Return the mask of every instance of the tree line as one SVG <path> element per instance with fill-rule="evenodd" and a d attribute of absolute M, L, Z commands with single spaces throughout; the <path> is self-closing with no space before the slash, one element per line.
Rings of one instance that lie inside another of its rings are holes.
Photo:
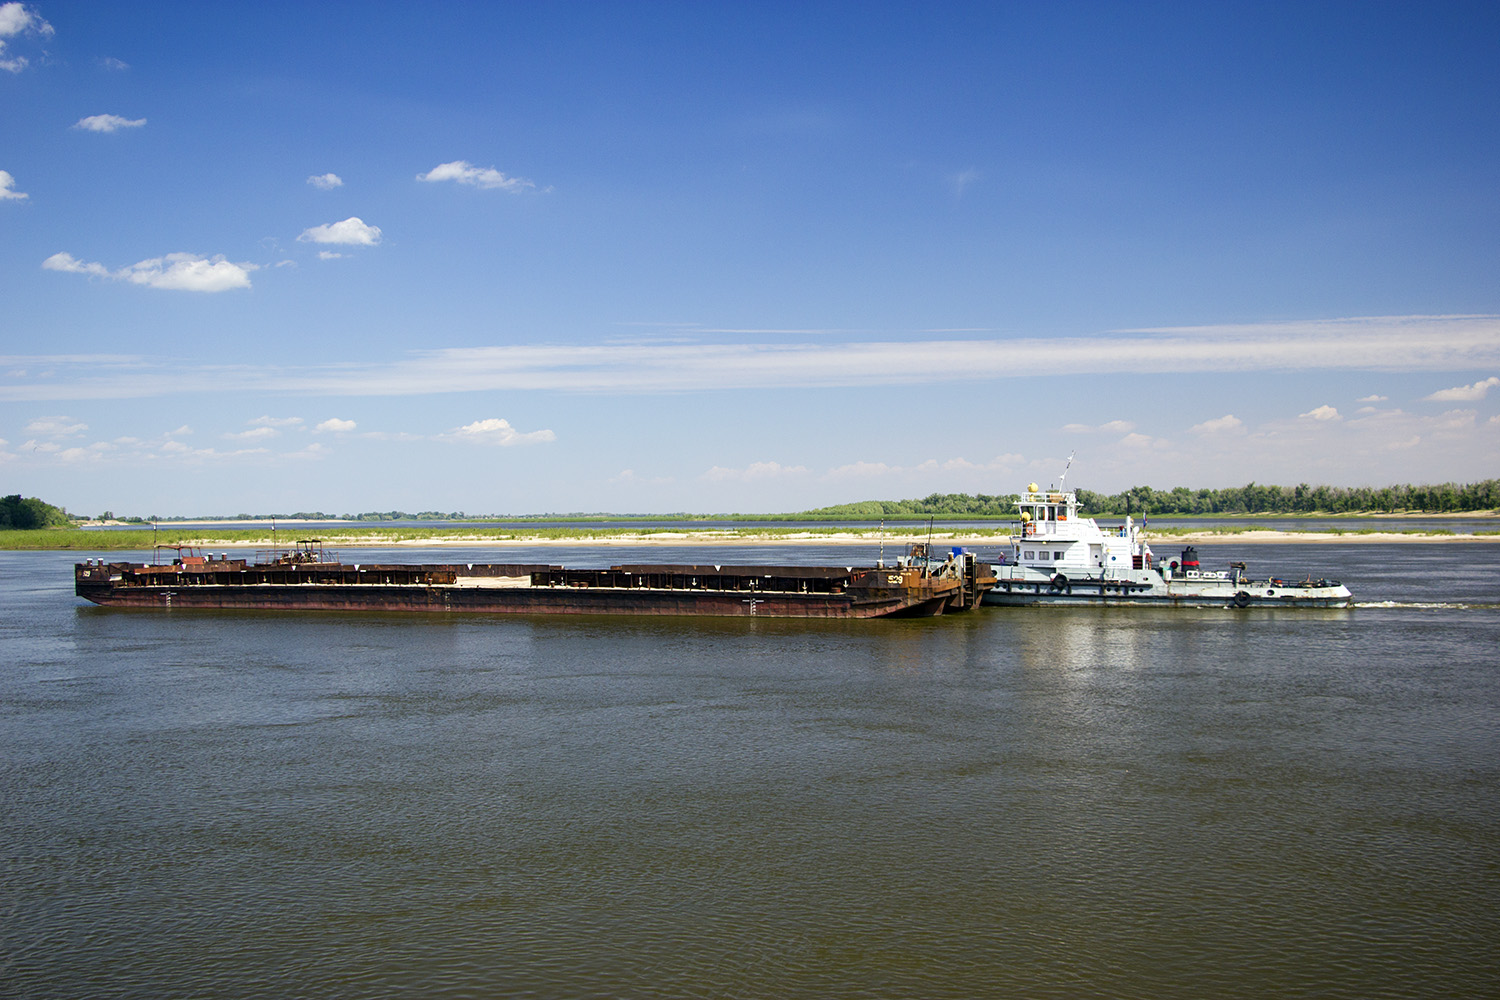
<path fill-rule="evenodd" d="M 68 526 L 72 521 L 66 511 L 36 498 L 23 498 L 19 493 L 0 498 L 0 529 L 33 529 Z"/>
<path fill-rule="evenodd" d="M 1302 483 L 1291 487 L 1250 482 L 1243 486 L 1218 489 L 1176 487 L 1166 491 L 1139 485 L 1113 495 L 1077 489 L 1081 510 L 1092 515 L 1329 514 L 1419 512 L 1424 514 L 1500 510 L 1500 480 L 1490 479 L 1468 484 L 1400 485 L 1381 487 L 1340 487 Z M 1019 495 L 932 494 L 924 498 L 894 501 L 867 500 L 804 511 L 806 517 L 863 519 L 933 517 L 937 518 L 1013 516 Z"/>
<path fill-rule="evenodd" d="M 1354 487 L 1314 486 L 1304 483 L 1289 487 L 1251 482 L 1241 487 L 1190 490 L 1182 486 L 1163 491 L 1140 485 L 1111 496 L 1078 489 L 1080 505 L 1090 513 L 1125 514 L 1176 514 L 1183 515 L 1236 514 L 1391 513 L 1403 512 L 1450 513 L 1500 509 L 1500 480 L 1491 479 L 1469 484 L 1401 485 L 1378 487 Z"/>

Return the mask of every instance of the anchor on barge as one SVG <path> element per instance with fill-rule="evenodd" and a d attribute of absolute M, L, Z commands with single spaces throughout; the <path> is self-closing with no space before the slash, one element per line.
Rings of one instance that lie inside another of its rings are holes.
<path fill-rule="evenodd" d="M 561 614 L 747 616 L 806 618 L 922 617 L 976 608 L 994 581 L 987 566 L 970 553 L 956 553 L 940 564 L 915 552 L 892 567 L 833 567 L 640 564 L 585 570 L 544 564 L 347 564 L 325 549 L 320 540 L 302 540 L 290 551 L 264 554 L 253 562 L 184 546 L 158 546 L 153 563 L 88 561 L 75 566 L 75 594 L 96 604 L 115 607 L 349 611 L 396 611 Z"/>

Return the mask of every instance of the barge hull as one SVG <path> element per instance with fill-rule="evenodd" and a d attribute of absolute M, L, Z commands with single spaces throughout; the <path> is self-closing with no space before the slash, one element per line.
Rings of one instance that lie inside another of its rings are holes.
<path fill-rule="evenodd" d="M 271 595 L 256 587 L 122 588 L 106 591 L 81 592 L 77 595 L 105 607 L 304 611 L 404 611 L 505 614 L 649 615 L 827 618 L 921 617 L 942 614 L 951 598 L 946 594 L 922 600 L 896 598 L 862 600 L 819 595 L 768 595 L 751 598 L 737 593 L 667 592 L 588 590 L 560 591 L 548 588 L 496 590 L 392 587 L 369 585 L 357 589 L 315 586 L 281 589 Z"/>
<path fill-rule="evenodd" d="M 444 613 L 831 618 L 920 617 L 939 615 L 953 606 L 965 583 L 956 577 L 934 577 L 913 569 L 799 567 L 619 566 L 601 570 L 572 570 L 557 566 L 493 564 L 437 565 L 350 565 L 333 562 L 249 564 L 227 559 L 170 564 L 86 563 L 75 567 L 75 594 L 100 606 L 151 609 L 189 608 L 230 610 L 426 612 Z"/>

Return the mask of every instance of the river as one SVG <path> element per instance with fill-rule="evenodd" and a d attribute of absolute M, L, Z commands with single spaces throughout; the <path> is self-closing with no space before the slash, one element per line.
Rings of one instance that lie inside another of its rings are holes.
<path fill-rule="evenodd" d="M 1205 567 L 1244 558 L 1258 575 L 1337 577 L 1356 593 L 1351 610 L 997 609 L 916 622 L 534 618 L 141 611 L 96 608 L 72 597 L 71 553 L 0 553 L 0 995 L 17 998 L 116 997 L 1343 997 L 1494 996 L 1500 983 L 1500 544 L 1198 545 Z M 849 548 L 351 550 L 350 561 L 763 562 L 846 565 L 874 555 Z"/>

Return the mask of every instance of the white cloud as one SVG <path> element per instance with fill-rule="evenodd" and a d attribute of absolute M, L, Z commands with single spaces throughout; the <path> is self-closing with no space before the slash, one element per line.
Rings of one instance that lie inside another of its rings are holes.
<path fill-rule="evenodd" d="M 339 252 L 323 250 L 318 253 L 318 258 L 321 260 L 329 260 L 342 259 L 345 255 Z"/>
<path fill-rule="evenodd" d="M 160 258 L 148 259 L 113 272 L 102 264 L 80 261 L 67 252 L 59 252 L 46 259 L 42 265 L 44 269 L 109 278 L 161 289 L 206 292 L 216 292 L 250 287 L 249 272 L 259 269 L 256 264 L 228 262 L 221 254 L 208 259 L 191 253 L 173 253 Z"/>
<path fill-rule="evenodd" d="M 1243 422 L 1232 414 L 1226 414 L 1225 416 L 1205 421 L 1190 428 L 1191 432 L 1197 434 L 1212 434 L 1228 432 L 1237 432 L 1243 430 Z"/>
<path fill-rule="evenodd" d="M 20 73 L 28 64 L 26 57 L 3 58 L 7 43 L 5 39 L 27 34 L 46 38 L 54 34 L 54 28 L 31 8 L 20 2 L 0 3 L 0 69 L 13 73 Z"/>
<path fill-rule="evenodd" d="M 1465 431 L 1473 428 L 1476 424 L 1477 414 L 1475 410 L 1451 410 L 1441 415 L 1433 428 L 1434 432 L 1451 431 Z"/>
<path fill-rule="evenodd" d="M 951 184 L 956 198 L 962 198 L 968 187 L 980 179 L 982 175 L 977 169 L 969 168 L 958 173 L 951 178 Z"/>
<path fill-rule="evenodd" d="M 28 194 L 14 189 L 16 179 L 8 172 L 0 169 L 0 201 L 7 200 L 20 200 L 28 198 Z"/>
<path fill-rule="evenodd" d="M 247 422 L 253 426 L 282 428 L 299 426 L 304 422 L 303 418 L 294 416 L 290 417 L 273 417 L 269 415 L 263 415 Z"/>
<path fill-rule="evenodd" d="M 115 277 L 104 265 L 96 263 L 86 263 L 78 260 L 66 252 L 59 252 L 44 260 L 42 266 L 45 269 L 71 273 L 84 273 L 102 277 Z"/>
<path fill-rule="evenodd" d="M 315 175 L 307 177 L 307 183 L 320 190 L 331 190 L 344 184 L 343 180 L 337 175 L 331 172 L 320 175 Z"/>
<path fill-rule="evenodd" d="M 359 217 L 351 217 L 345 220 L 313 227 L 306 230 L 297 238 L 299 242 L 310 242 L 322 244 L 336 244 L 373 246 L 381 243 L 382 233 L 378 227 L 366 224 Z"/>
<path fill-rule="evenodd" d="M 1299 418 L 1310 419 L 1321 422 L 1338 421 L 1343 419 L 1337 409 L 1328 405 L 1321 405 L 1308 412 L 1299 414 Z"/>
<path fill-rule="evenodd" d="M 461 160 L 442 164 L 423 174 L 417 175 L 416 179 L 425 182 L 451 181 L 485 189 L 499 189 L 517 193 L 537 187 L 532 181 L 507 175 L 493 168 L 479 168 Z"/>
<path fill-rule="evenodd" d="M 809 471 L 803 466 L 785 466 L 773 461 L 768 462 L 755 462 L 743 469 L 733 469 L 715 466 L 705 472 L 701 478 L 712 481 L 732 481 L 745 482 L 799 475 L 804 475 Z"/>
<path fill-rule="evenodd" d="M 1135 423 L 1118 419 L 1107 422 L 1096 427 L 1090 425 L 1074 423 L 1064 425 L 1063 430 L 1070 433 L 1127 433 L 1135 429 Z"/>
<path fill-rule="evenodd" d="M 250 441 L 268 439 L 278 436 L 280 432 L 276 427 L 262 426 L 239 432 L 227 432 L 221 436 L 227 439 Z"/>
<path fill-rule="evenodd" d="M 160 289 L 206 292 L 219 292 L 233 289 L 250 287 L 249 272 L 258 269 L 257 265 L 230 262 L 221 255 L 205 258 L 189 253 L 175 253 L 162 257 L 139 262 L 130 267 L 125 277 L 130 282 Z"/>
<path fill-rule="evenodd" d="M 1376 394 L 1373 394 L 1368 396 L 1359 398 L 1356 402 L 1367 403 L 1372 403 L 1388 401 L 1388 397 Z"/>
<path fill-rule="evenodd" d="M 112 444 L 105 442 L 98 442 L 84 447 L 76 447 L 59 450 L 55 455 L 58 460 L 66 463 L 75 464 L 101 461 L 107 453 L 117 450 Z"/>
<path fill-rule="evenodd" d="M 387 396 L 506 390 L 630 393 L 695 392 L 730 389 L 932 385 L 1063 374 L 1091 374 L 1351 370 L 1447 371 L 1500 365 L 1500 316 L 1471 317 L 1397 317 L 1165 333 L 1140 337 L 1112 335 L 1067 339 L 931 340 L 914 332 L 909 340 L 861 341 L 790 340 L 692 343 L 531 344 L 414 351 L 399 360 L 320 366 L 211 370 L 213 385 L 237 390 Z M 0 400 L 137 398 L 193 391 L 197 382 L 181 369 L 161 365 L 150 371 L 89 370 L 88 359 L 78 359 L 65 382 L 0 386 Z M 41 364 L 29 358 L 12 358 L 14 365 Z"/>
<path fill-rule="evenodd" d="M 869 462 L 861 460 L 856 462 L 847 464 L 833 468 L 825 474 L 825 478 L 832 479 L 863 478 L 875 478 L 887 476 L 896 473 L 905 472 L 899 467 L 891 466 L 883 462 Z"/>
<path fill-rule="evenodd" d="M 112 133 L 124 128 L 137 128 L 145 126 L 147 122 L 147 118 L 129 119 L 114 114 L 100 114 L 80 119 L 73 127 L 79 129 L 101 133 Z"/>
<path fill-rule="evenodd" d="M 446 440 L 463 441 L 478 444 L 501 446 L 521 445 L 550 442 L 556 439 L 552 430 L 542 430 L 531 432 L 519 432 L 506 419 L 487 418 L 455 429 L 439 437 Z"/>
<path fill-rule="evenodd" d="M 355 421 L 336 418 L 331 418 L 316 425 L 314 431 L 320 433 L 345 433 L 354 431 L 357 425 Z"/>
<path fill-rule="evenodd" d="M 331 454 L 331 450 L 321 443 L 313 442 L 298 451 L 286 454 L 287 458 L 296 460 L 320 458 Z"/>
<path fill-rule="evenodd" d="M 66 416 L 48 416 L 37 418 L 29 422 L 24 428 L 27 433 L 47 437 L 66 437 L 77 436 L 88 429 L 88 425 Z"/>
<path fill-rule="evenodd" d="M 0 38 L 13 36 L 29 31 L 45 36 L 51 36 L 54 32 L 54 28 L 39 15 L 35 10 L 20 2 L 8 2 L 0 5 Z"/>
<path fill-rule="evenodd" d="M 1485 397 L 1489 389 L 1500 385 L 1500 377 L 1492 377 L 1467 385 L 1446 389 L 1435 392 L 1424 398 L 1428 401 L 1451 402 L 1469 402 L 1481 400 Z"/>
<path fill-rule="evenodd" d="M 124 71 L 129 69 L 129 64 L 115 57 L 102 57 L 97 60 L 98 65 L 105 69 L 113 71 Z"/>

